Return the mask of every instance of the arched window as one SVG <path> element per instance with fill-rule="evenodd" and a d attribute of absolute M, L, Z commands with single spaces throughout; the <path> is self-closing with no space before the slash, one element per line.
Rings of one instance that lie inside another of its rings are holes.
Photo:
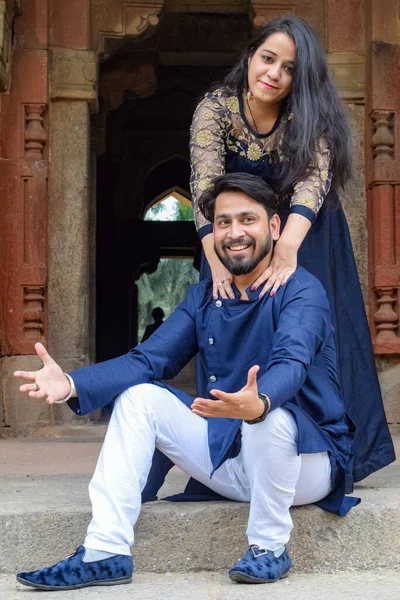
<path fill-rule="evenodd" d="M 153 201 L 151 205 L 146 211 L 144 216 L 144 220 L 149 221 L 193 221 L 194 219 L 193 211 L 190 199 L 186 196 L 184 191 L 177 188 L 173 188 L 164 193 Z"/>

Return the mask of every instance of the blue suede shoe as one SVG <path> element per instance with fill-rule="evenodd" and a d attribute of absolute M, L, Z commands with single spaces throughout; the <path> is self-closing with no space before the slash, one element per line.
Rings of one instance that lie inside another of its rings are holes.
<path fill-rule="evenodd" d="M 242 558 L 229 572 L 230 579 L 238 583 L 268 583 L 273 582 L 288 576 L 291 566 L 291 559 L 288 551 L 285 547 L 281 554 L 271 551 L 262 549 L 256 545 L 252 545 Z"/>
<path fill-rule="evenodd" d="M 125 555 L 117 555 L 107 559 L 86 563 L 82 560 L 85 550 L 84 546 L 80 546 L 74 554 L 50 567 L 45 568 L 30 572 L 22 572 L 17 574 L 17 581 L 24 585 L 43 590 L 69 590 L 98 585 L 105 586 L 129 583 L 132 581 L 133 565 L 133 560 L 131 556 Z"/>

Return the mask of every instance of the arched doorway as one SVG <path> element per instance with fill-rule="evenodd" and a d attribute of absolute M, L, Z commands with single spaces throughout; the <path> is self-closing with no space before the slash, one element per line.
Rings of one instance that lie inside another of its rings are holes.
<path fill-rule="evenodd" d="M 192 221 L 147 221 L 143 218 L 148 208 L 169 193 L 180 193 L 189 201 L 189 130 L 194 109 L 199 99 L 216 81 L 220 81 L 251 34 L 251 25 L 247 14 L 230 16 L 229 21 L 219 15 L 166 14 L 155 34 L 143 40 L 126 38 L 117 44 L 114 51 L 100 67 L 100 112 L 95 118 L 96 126 L 105 131 L 103 152 L 97 159 L 97 360 L 103 360 L 124 352 L 137 343 L 139 322 L 137 281 L 143 273 L 155 273 L 162 259 L 191 259 L 198 266 L 201 246 Z"/>
<path fill-rule="evenodd" d="M 143 273 L 137 282 L 138 292 L 138 340 L 141 341 L 146 331 L 146 327 L 151 323 L 153 309 L 161 308 L 164 318 L 169 316 L 186 295 L 188 288 L 199 281 L 199 274 L 194 265 L 194 257 L 189 254 L 182 248 L 175 248 L 175 252 L 169 252 L 167 248 L 160 249 L 160 259 L 155 272 L 151 274 Z M 167 223 L 180 222 L 193 222 L 194 217 L 190 200 L 184 191 L 176 187 L 168 190 L 155 199 L 144 215 L 144 221 Z"/>

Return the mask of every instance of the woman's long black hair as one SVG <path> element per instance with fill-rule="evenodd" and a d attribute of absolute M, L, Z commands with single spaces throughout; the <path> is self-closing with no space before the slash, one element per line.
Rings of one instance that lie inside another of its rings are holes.
<path fill-rule="evenodd" d="M 295 43 L 296 51 L 292 80 L 292 91 L 284 101 L 283 110 L 283 119 L 292 113 L 293 117 L 287 123 L 282 149 L 284 155 L 291 158 L 283 163 L 280 185 L 280 197 L 291 192 L 294 184 L 310 174 L 319 138 L 323 136 L 327 141 L 331 154 L 332 188 L 342 187 L 351 175 L 352 169 L 351 131 L 343 104 L 330 77 L 324 52 L 318 39 L 308 24 L 300 17 L 289 15 L 274 19 L 266 26 L 257 32 L 240 57 L 237 63 L 224 79 L 223 86 L 240 91 L 248 90 L 248 61 L 267 37 L 278 32 L 286 33 Z"/>

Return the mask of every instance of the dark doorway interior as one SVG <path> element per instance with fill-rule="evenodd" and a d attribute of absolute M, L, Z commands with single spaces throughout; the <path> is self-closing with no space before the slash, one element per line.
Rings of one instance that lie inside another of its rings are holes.
<path fill-rule="evenodd" d="M 192 115 L 198 100 L 213 83 L 220 81 L 251 33 L 248 15 L 203 15 L 167 14 L 153 36 L 143 40 L 126 39 L 117 43 L 110 41 L 109 56 L 102 66 L 100 79 L 108 82 L 100 102 L 101 110 L 96 119 L 104 129 L 105 147 L 97 162 L 97 184 L 96 347 L 96 360 L 104 360 L 123 353 L 138 342 L 138 296 L 136 282 L 143 273 L 154 273 L 161 258 L 177 256 L 191 258 L 198 268 L 201 247 L 193 222 L 150 222 L 142 220 L 148 208 L 169 190 L 179 189 L 189 198 L 189 131 Z M 114 97 L 120 98 L 119 106 L 111 106 Z M 122 89 L 109 89 L 114 84 Z"/>

